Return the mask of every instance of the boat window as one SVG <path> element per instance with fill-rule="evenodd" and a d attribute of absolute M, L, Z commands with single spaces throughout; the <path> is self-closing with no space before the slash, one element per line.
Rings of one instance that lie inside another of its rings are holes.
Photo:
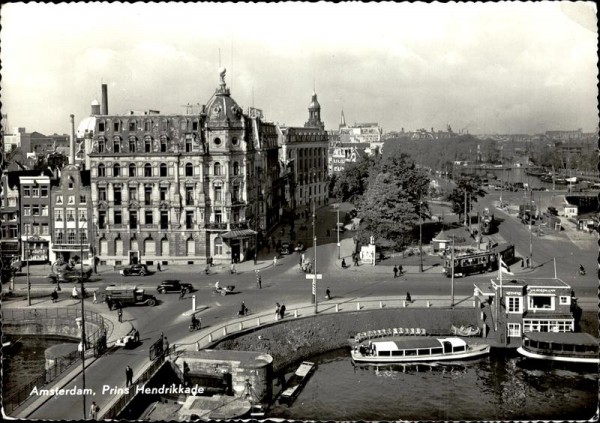
<path fill-rule="evenodd" d="M 403 351 L 401 350 L 399 351 L 392 351 L 392 356 L 403 356 Z"/>
<path fill-rule="evenodd" d="M 574 348 L 574 345 L 572 344 L 563 344 L 562 346 L 562 350 L 566 352 L 573 352 Z"/>
<path fill-rule="evenodd" d="M 435 348 L 432 348 L 431 351 L 432 354 L 442 354 L 443 352 L 443 348 L 439 347 Z"/>
<path fill-rule="evenodd" d="M 550 344 L 547 342 L 539 342 L 538 347 L 538 348 L 543 349 L 550 349 Z"/>
<path fill-rule="evenodd" d="M 378 356 L 391 356 L 390 351 L 378 351 Z"/>
<path fill-rule="evenodd" d="M 430 355 L 430 349 L 420 349 L 418 350 L 417 351 L 418 355 Z"/>
<path fill-rule="evenodd" d="M 405 356 L 413 356 L 417 355 L 417 350 L 404 350 Z"/>
<path fill-rule="evenodd" d="M 584 352 L 585 350 L 585 345 L 575 345 L 575 351 L 578 352 Z"/>
<path fill-rule="evenodd" d="M 457 346 L 453 348 L 453 352 L 460 352 L 465 351 L 465 346 L 463 345 L 459 346 Z"/>

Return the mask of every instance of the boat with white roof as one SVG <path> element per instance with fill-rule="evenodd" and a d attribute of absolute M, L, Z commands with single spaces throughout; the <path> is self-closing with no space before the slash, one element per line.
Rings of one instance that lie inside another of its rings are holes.
<path fill-rule="evenodd" d="M 356 362 L 383 363 L 392 363 L 461 360 L 477 357 L 489 354 L 490 345 L 482 342 L 467 340 L 457 337 L 391 337 L 354 346 L 351 351 L 352 359 Z"/>
<path fill-rule="evenodd" d="M 564 332 L 528 332 L 523 334 L 523 339 L 522 346 L 516 349 L 520 354 L 526 357 L 534 359 L 546 360 L 597 365 L 600 364 L 599 345 L 599 340 L 586 333 Z"/>

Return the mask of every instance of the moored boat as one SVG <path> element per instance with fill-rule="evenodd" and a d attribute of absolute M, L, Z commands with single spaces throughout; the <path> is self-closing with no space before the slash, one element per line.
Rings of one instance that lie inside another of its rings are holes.
<path fill-rule="evenodd" d="M 599 345 L 599 341 L 592 336 L 586 333 L 562 332 L 529 332 L 523 334 L 523 339 L 522 346 L 516 349 L 520 354 L 526 357 L 534 359 L 560 361 L 567 362 L 593 364 L 600 364 Z"/>
<path fill-rule="evenodd" d="M 467 341 L 458 337 L 392 337 L 378 341 L 370 341 L 367 345 L 363 344 L 355 346 L 351 351 L 352 359 L 356 362 L 385 363 L 420 362 L 429 361 L 461 360 L 489 354 L 491 345 L 471 340 Z"/>
<path fill-rule="evenodd" d="M 280 403 L 284 403 L 291 404 L 296 398 L 314 371 L 315 369 L 315 364 L 311 362 L 305 361 L 301 363 L 301 364 L 291 377 L 286 383 L 286 389 L 281 394 L 279 400 Z"/>

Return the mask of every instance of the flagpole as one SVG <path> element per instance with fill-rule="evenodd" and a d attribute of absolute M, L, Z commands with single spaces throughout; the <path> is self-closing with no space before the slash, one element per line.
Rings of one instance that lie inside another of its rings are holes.
<path fill-rule="evenodd" d="M 496 308 L 495 330 L 496 331 L 498 331 L 498 322 L 500 311 L 500 300 L 502 289 L 502 267 L 501 256 L 499 252 L 498 254 L 497 260 L 498 266 L 498 273 L 500 286 L 498 290 L 497 289 Z"/>

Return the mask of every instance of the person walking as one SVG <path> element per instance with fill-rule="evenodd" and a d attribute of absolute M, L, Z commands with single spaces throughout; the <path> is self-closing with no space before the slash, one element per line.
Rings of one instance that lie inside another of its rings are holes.
<path fill-rule="evenodd" d="M 280 316 L 280 304 L 278 303 L 276 303 L 276 320 L 279 320 Z"/>
<path fill-rule="evenodd" d="M 133 371 L 130 366 L 127 366 L 125 371 L 126 377 L 126 387 L 128 387 L 133 384 Z"/>
<path fill-rule="evenodd" d="M 346 265 L 345 258 L 342 258 L 341 265 L 341 266 L 344 270 L 346 267 Z"/>
<path fill-rule="evenodd" d="M 53 303 L 57 302 L 58 297 L 58 293 L 56 287 L 51 294 L 52 303 Z"/>
<path fill-rule="evenodd" d="M 398 270 L 397 266 L 394 266 L 393 270 L 394 278 L 396 278 L 398 274 Z"/>
<path fill-rule="evenodd" d="M 273 266 L 275 267 L 277 264 L 277 256 L 274 256 L 273 261 Z"/>
<path fill-rule="evenodd" d="M 184 299 L 186 291 L 184 287 L 182 287 L 180 293 L 179 299 L 180 301 Z"/>
<path fill-rule="evenodd" d="M 326 292 L 326 297 L 325 295 L 326 300 L 330 300 L 331 298 L 331 294 L 330 289 L 331 288 L 327 287 Z"/>
<path fill-rule="evenodd" d="M 282 304 L 280 308 L 280 318 L 283 319 L 285 315 L 285 312 L 286 308 L 285 304 Z"/>
<path fill-rule="evenodd" d="M 122 309 L 119 304 L 117 307 L 117 310 L 118 320 L 121 324 L 122 322 L 122 318 L 123 314 Z"/>
<path fill-rule="evenodd" d="M 109 309 L 109 311 L 112 311 L 113 303 L 112 298 L 111 300 L 110 296 L 106 296 L 105 299 L 105 301 Z"/>
<path fill-rule="evenodd" d="M 97 293 L 95 290 L 93 293 L 93 304 L 97 304 Z"/>
<path fill-rule="evenodd" d="M 402 275 L 403 273 L 403 266 L 401 265 L 399 265 L 398 269 L 399 275 Z"/>
<path fill-rule="evenodd" d="M 406 301 L 410 303 L 412 302 L 410 293 L 408 291 L 406 294 Z"/>
<path fill-rule="evenodd" d="M 98 417 L 99 407 L 96 403 L 97 402 L 93 401 L 90 407 L 89 418 L 92 420 L 97 420 Z"/>
<path fill-rule="evenodd" d="M 160 272 L 161 272 L 161 266 L 160 261 L 157 265 L 157 271 Z"/>
<path fill-rule="evenodd" d="M 262 289 L 262 279 L 260 274 L 258 274 L 257 277 L 257 284 L 259 289 Z"/>
<path fill-rule="evenodd" d="M 248 309 L 245 305 L 244 301 L 243 300 L 240 307 L 240 313 L 239 311 L 240 316 L 246 316 L 248 313 Z"/>

